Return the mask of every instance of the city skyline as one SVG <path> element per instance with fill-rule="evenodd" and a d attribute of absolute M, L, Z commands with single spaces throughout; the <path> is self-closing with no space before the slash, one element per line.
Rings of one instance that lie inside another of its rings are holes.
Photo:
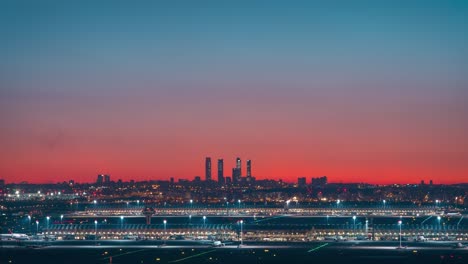
<path fill-rule="evenodd" d="M 462 1 L 369 1 L 336 3 L 327 1 L 299 1 L 295 3 L 280 1 L 234 1 L 226 4 L 216 1 L 175 1 L 114 4 L 106 1 L 91 4 L 39 3 L 23 4 L 13 0 L 0 3 L 0 80 L 0 116 L 2 123 L 0 134 L 0 177 L 8 182 L 53 182 L 74 179 L 80 182 L 92 181 L 98 173 L 109 174 L 115 179 L 150 180 L 204 176 L 203 156 L 224 157 L 224 174 L 231 174 L 233 156 L 254 159 L 254 176 L 258 179 L 281 179 L 292 182 L 298 178 L 327 175 L 332 182 L 417 183 L 421 180 L 447 184 L 465 182 L 468 177 L 468 109 L 466 101 L 468 97 L 468 33 L 468 2 Z M 217 178 L 217 170 L 211 169 L 212 180 Z"/>
<path fill-rule="evenodd" d="M 244 184 L 254 183 L 257 179 L 252 173 L 252 160 L 247 158 L 246 163 L 247 170 L 245 174 L 242 174 L 242 159 L 238 156 L 233 163 L 232 171 L 232 175 L 224 175 L 224 158 L 217 158 L 217 171 L 216 178 L 213 178 L 212 171 L 211 157 L 205 157 L 204 170 L 205 176 L 203 180 L 201 176 L 197 175 L 181 177 L 176 177 L 156 178 L 158 179 L 148 178 L 140 179 L 116 177 L 111 181 L 111 174 L 98 174 L 95 180 L 76 181 L 76 179 L 65 179 L 54 182 L 31 182 L 22 180 L 18 182 L 12 181 L 7 184 L 17 184 L 21 183 L 36 184 L 52 184 L 65 182 L 82 183 L 95 183 L 99 185 L 104 183 L 108 184 L 112 182 L 127 182 L 134 181 L 138 182 L 153 181 L 161 181 L 174 182 L 178 180 L 182 182 L 198 182 L 202 181 L 207 182 L 216 182 L 221 185 L 239 184 L 246 185 Z M 276 178 L 268 177 L 258 178 L 258 180 L 268 180 L 279 181 L 287 183 L 297 183 L 299 186 L 304 185 L 314 185 L 314 181 L 321 182 L 319 186 L 327 183 L 344 184 L 360 184 L 358 183 L 381 185 L 402 184 L 433 185 L 433 179 L 428 179 L 422 178 L 416 181 L 406 182 L 391 182 L 353 181 L 344 182 L 332 180 L 328 183 L 328 176 L 324 175 L 298 175 L 296 178 L 292 177 Z M 443 184 L 468 184 L 468 181 L 461 181 L 452 183 L 442 182 L 435 183 L 435 185 Z M 5 185 L 5 179 L 0 178 L 1 183 Z"/>

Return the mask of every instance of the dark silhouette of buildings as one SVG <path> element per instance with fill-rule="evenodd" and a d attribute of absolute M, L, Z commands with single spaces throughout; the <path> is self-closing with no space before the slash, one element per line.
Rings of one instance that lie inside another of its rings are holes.
<path fill-rule="evenodd" d="M 299 177 L 298 180 L 298 185 L 299 187 L 303 187 L 306 186 L 306 177 Z"/>
<path fill-rule="evenodd" d="M 327 176 L 323 176 L 323 177 L 314 178 L 313 177 L 311 182 L 312 186 L 317 187 L 321 187 L 322 185 L 322 187 L 326 185 L 328 181 L 327 178 Z"/>
<path fill-rule="evenodd" d="M 101 185 L 103 183 L 104 179 L 104 175 L 100 174 L 97 176 L 96 184 Z"/>
<path fill-rule="evenodd" d="M 241 170 L 238 168 L 233 168 L 232 171 L 232 179 L 233 183 L 240 183 L 241 181 Z"/>
<path fill-rule="evenodd" d="M 205 179 L 206 181 L 210 181 L 212 180 L 211 173 L 211 159 L 210 157 L 206 157 L 205 166 Z"/>
<path fill-rule="evenodd" d="M 223 159 L 218 159 L 218 183 L 221 184 L 225 184 L 224 171 L 224 164 Z"/>

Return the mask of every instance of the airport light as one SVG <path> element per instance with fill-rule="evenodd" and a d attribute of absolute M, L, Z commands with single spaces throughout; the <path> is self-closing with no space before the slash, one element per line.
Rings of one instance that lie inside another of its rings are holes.
<path fill-rule="evenodd" d="M 241 231 L 240 234 L 240 239 L 241 241 L 240 240 L 241 244 L 240 242 L 241 246 L 243 243 L 243 220 L 240 220 Z"/>
<path fill-rule="evenodd" d="M 399 248 L 402 248 L 402 221 L 400 220 L 398 221 L 399 229 Z"/>
<path fill-rule="evenodd" d="M 97 227 L 98 221 L 96 220 L 94 221 L 95 227 L 95 245 L 97 245 Z"/>

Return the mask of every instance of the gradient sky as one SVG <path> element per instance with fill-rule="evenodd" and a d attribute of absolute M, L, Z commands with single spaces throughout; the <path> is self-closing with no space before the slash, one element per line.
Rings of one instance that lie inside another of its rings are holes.
<path fill-rule="evenodd" d="M 196 175 L 204 176 L 204 158 L 211 155 L 216 178 L 216 158 L 225 159 L 225 173 L 229 175 L 237 157 L 252 159 L 253 174 L 257 177 L 296 181 L 299 176 L 311 177 L 325 175 L 333 182 L 412 183 L 432 179 L 437 183 L 468 182 L 468 1 L 137 1 L 127 1 L 93 1 L 89 6 L 83 1 L 7 1 L 0 2 L 0 177 L 9 182 L 54 182 L 74 179 L 80 182 L 94 181 L 98 172 L 111 174 L 112 179 L 137 180 L 180 178 L 192 179 Z"/>

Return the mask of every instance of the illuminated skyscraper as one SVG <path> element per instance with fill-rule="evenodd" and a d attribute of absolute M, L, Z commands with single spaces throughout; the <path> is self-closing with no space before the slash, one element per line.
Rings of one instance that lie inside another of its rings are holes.
<path fill-rule="evenodd" d="M 223 184 L 225 183 L 224 172 L 224 168 L 223 168 L 224 166 L 223 159 L 218 159 L 218 180 L 219 184 Z"/>
<path fill-rule="evenodd" d="M 241 160 L 238 156 L 236 159 L 236 169 L 238 169 L 240 175 L 242 175 L 241 166 Z"/>
<path fill-rule="evenodd" d="M 206 181 L 211 181 L 211 159 L 210 157 L 206 157 L 205 166 L 206 177 Z"/>
<path fill-rule="evenodd" d="M 250 177 L 252 176 L 251 171 L 251 160 L 247 160 L 247 175 L 245 176 Z"/>

